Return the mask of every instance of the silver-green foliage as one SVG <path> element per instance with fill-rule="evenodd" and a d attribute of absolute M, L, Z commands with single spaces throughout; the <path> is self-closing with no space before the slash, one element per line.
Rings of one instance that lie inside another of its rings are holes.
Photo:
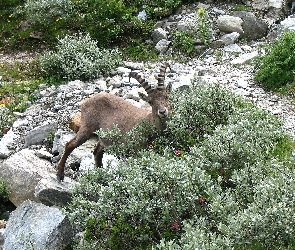
<path fill-rule="evenodd" d="M 60 39 L 55 51 L 48 51 L 41 56 L 39 60 L 41 69 L 51 76 L 57 76 L 63 78 L 72 80 L 75 79 L 80 79 L 84 80 L 93 79 L 103 75 L 109 74 L 116 67 L 122 63 L 121 53 L 116 49 L 111 50 L 99 48 L 96 41 L 87 34 L 80 33 L 75 35 L 66 35 L 64 38 Z"/>
<path fill-rule="evenodd" d="M 295 145 L 286 134 L 277 118 L 240 100 L 223 90 L 216 91 L 216 86 L 203 83 L 193 85 L 190 91 L 177 97 L 178 113 L 173 114 L 177 119 L 172 117 L 166 133 L 162 134 L 154 146 L 137 152 L 136 156 L 130 157 L 118 165 L 95 170 L 82 177 L 73 194 L 74 199 L 68 210 L 69 218 L 82 230 L 86 230 L 86 239 L 102 249 L 146 249 L 149 245 L 156 249 L 241 249 L 265 249 L 272 248 L 292 249 L 295 224 L 294 216 L 295 212 L 295 182 L 294 173 L 295 159 L 290 155 Z M 197 136 L 194 144 L 189 141 L 189 147 L 182 146 L 181 154 L 174 152 L 175 140 L 183 142 L 184 135 L 194 127 L 195 121 L 195 127 L 212 125 L 201 137 Z M 195 114 L 215 110 L 211 118 L 217 117 L 222 118 L 218 123 L 210 122 L 208 117 L 196 116 L 196 120 L 191 118 L 183 106 L 190 107 L 191 117 Z M 219 105 L 209 108 L 216 100 L 220 100 Z M 189 126 L 183 126 L 183 119 L 189 121 Z M 202 90 L 200 85 L 208 96 L 200 94 Z M 180 131 L 176 133 L 177 123 Z M 205 123 L 200 123 L 201 118 Z"/>
<path fill-rule="evenodd" d="M 24 13 L 27 21 L 34 25 L 48 25 L 53 22 L 57 22 L 61 19 L 67 19 L 71 17 L 75 14 L 75 6 L 72 0 L 27 0 L 23 6 L 20 11 Z"/>
<path fill-rule="evenodd" d="M 0 106 L 0 128 L 9 128 L 14 121 L 15 119 L 10 110 L 7 108 L 3 106 Z M 0 131 L 0 136 L 2 133 L 2 131 Z"/>

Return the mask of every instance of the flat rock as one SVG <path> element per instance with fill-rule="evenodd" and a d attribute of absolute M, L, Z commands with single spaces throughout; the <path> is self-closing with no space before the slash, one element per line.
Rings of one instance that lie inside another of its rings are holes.
<path fill-rule="evenodd" d="M 67 177 L 66 176 L 63 182 L 58 181 L 55 174 L 50 175 L 50 176 L 42 178 L 38 183 L 35 189 L 35 195 L 42 203 L 46 205 L 51 206 L 53 205 L 62 207 L 68 204 L 72 199 L 71 193 L 70 191 L 76 183 L 76 182 Z"/>

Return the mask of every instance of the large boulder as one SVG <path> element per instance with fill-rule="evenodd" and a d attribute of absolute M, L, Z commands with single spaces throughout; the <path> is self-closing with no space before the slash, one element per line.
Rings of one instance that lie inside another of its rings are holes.
<path fill-rule="evenodd" d="M 54 167 L 52 165 L 49 161 L 37 157 L 34 150 L 27 149 L 23 149 L 6 159 L 0 167 L 0 176 L 6 178 L 9 187 L 10 193 L 9 199 L 15 206 L 19 206 L 22 202 L 28 199 L 38 201 L 34 194 L 36 186 L 41 179 L 55 173 Z"/>
<path fill-rule="evenodd" d="M 235 32 L 237 32 L 242 35 L 244 32 L 242 26 L 243 20 L 239 17 L 232 16 L 228 15 L 222 15 L 224 16 L 219 16 L 217 20 L 217 25 L 220 30 L 220 31 L 228 33 Z"/>
<path fill-rule="evenodd" d="M 54 249 L 63 250 L 72 240 L 75 233 L 71 224 L 66 216 L 57 208 L 51 207 L 28 200 L 21 205 L 10 215 L 4 235 L 4 250 L 15 250 L 34 249 L 38 250 L 45 249 Z"/>
<path fill-rule="evenodd" d="M 244 36 L 252 40 L 260 39 L 261 38 L 266 36 L 268 31 L 268 24 L 264 21 L 256 17 L 253 13 L 245 11 L 234 11 L 233 16 L 241 18 L 243 20 L 242 27 L 244 32 L 243 36 Z"/>

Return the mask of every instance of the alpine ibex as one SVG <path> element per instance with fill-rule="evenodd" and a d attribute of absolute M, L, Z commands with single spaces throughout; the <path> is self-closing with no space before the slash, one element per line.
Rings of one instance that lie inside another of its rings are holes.
<path fill-rule="evenodd" d="M 171 67 L 166 63 L 160 67 L 160 72 L 157 77 L 158 83 L 157 88 L 152 88 L 145 79 L 143 79 L 137 72 L 131 72 L 129 75 L 129 79 L 132 77 L 136 79 L 144 88 L 147 93 L 146 101 L 151 105 L 152 109 L 153 110 L 136 107 L 124 99 L 108 93 L 102 92 L 84 101 L 81 105 L 81 118 L 80 127 L 76 135 L 66 144 L 64 152 L 58 164 L 57 178 L 60 180 L 64 180 L 64 169 L 66 161 L 68 157 L 74 149 L 81 145 L 93 136 L 94 132 L 102 128 L 105 131 L 112 130 L 116 124 L 121 132 L 125 133 L 130 130 L 142 120 L 147 120 L 155 125 L 159 130 L 163 130 L 166 126 L 166 122 L 168 118 L 171 108 L 168 98 L 168 92 L 164 86 L 165 75 L 167 67 Z M 102 165 L 103 150 L 106 145 L 105 141 L 99 139 L 94 151 L 94 155 L 96 166 L 101 167 Z"/>

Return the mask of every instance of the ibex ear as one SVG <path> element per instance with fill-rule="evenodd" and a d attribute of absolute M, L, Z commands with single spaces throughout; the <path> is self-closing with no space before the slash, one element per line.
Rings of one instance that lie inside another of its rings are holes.
<path fill-rule="evenodd" d="M 169 94 L 172 90 L 172 84 L 173 83 L 169 82 L 166 87 L 166 90 Z"/>

